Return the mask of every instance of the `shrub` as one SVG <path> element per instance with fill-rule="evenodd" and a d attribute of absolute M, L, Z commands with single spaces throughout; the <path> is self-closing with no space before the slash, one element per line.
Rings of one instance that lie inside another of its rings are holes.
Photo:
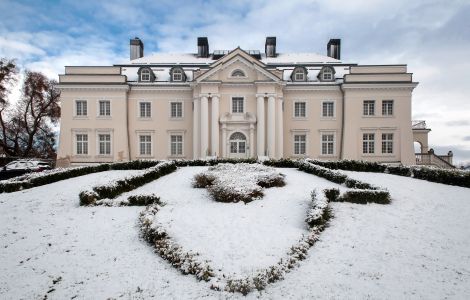
<path fill-rule="evenodd" d="M 195 175 L 192 186 L 195 188 L 205 188 L 212 185 L 215 179 L 216 178 L 212 175 L 201 173 L 199 174 Z"/>
<path fill-rule="evenodd" d="M 338 172 L 335 172 L 328 169 L 324 167 L 318 166 L 308 162 L 304 161 L 304 162 L 300 163 L 298 167 L 299 169 L 300 170 L 326 179 L 335 183 L 342 184 L 346 181 L 347 177 L 347 176 Z"/>
<path fill-rule="evenodd" d="M 95 192 L 91 191 L 83 191 L 79 193 L 80 206 L 88 206 L 93 205 L 95 204 L 97 199 L 98 199 L 98 195 Z"/>
<path fill-rule="evenodd" d="M 378 188 L 368 183 L 367 183 L 357 180 L 349 178 L 347 178 L 345 182 L 345 184 L 348 188 L 359 189 L 364 189 L 377 190 Z"/>
<path fill-rule="evenodd" d="M 389 204 L 391 201 L 389 192 L 384 190 L 351 190 L 346 192 L 342 195 L 335 201 L 340 202 L 347 202 L 359 204 L 375 203 L 380 204 Z"/>
<path fill-rule="evenodd" d="M 323 191 L 325 196 L 328 200 L 330 202 L 334 202 L 338 201 L 338 200 L 340 193 L 339 189 L 333 188 L 329 189 L 326 189 Z"/>
<path fill-rule="evenodd" d="M 156 194 L 153 194 L 149 195 L 133 195 L 128 197 L 128 205 L 131 206 L 146 206 L 152 204 L 157 204 L 162 205 L 161 201 L 160 203 L 160 198 L 155 195 Z"/>
<path fill-rule="evenodd" d="M 278 168 L 297 168 L 298 166 L 298 161 L 290 159 L 281 159 L 277 160 L 269 160 L 263 161 L 263 163 L 264 165 Z"/>

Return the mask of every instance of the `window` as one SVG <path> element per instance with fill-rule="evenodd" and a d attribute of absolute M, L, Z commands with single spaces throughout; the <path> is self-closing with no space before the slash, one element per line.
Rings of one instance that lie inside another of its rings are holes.
<path fill-rule="evenodd" d="M 87 101 L 83 100 L 80 100 L 76 101 L 76 116 L 87 116 Z"/>
<path fill-rule="evenodd" d="M 109 116 L 111 115 L 110 108 L 110 101 L 108 100 L 103 100 L 99 101 L 99 116 Z"/>
<path fill-rule="evenodd" d="M 171 142 L 171 146 L 170 144 L 171 152 L 171 156 L 182 156 L 183 154 L 183 136 L 181 135 L 172 135 L 170 136 Z"/>
<path fill-rule="evenodd" d="M 99 155 L 110 155 L 111 153 L 111 135 L 109 134 L 100 134 L 98 135 L 99 149 Z"/>
<path fill-rule="evenodd" d="M 233 154 L 237 154 L 237 153 L 241 154 L 246 153 L 246 138 L 244 134 L 240 132 L 234 132 L 230 137 L 230 153 Z"/>
<path fill-rule="evenodd" d="M 151 103 L 149 102 L 140 102 L 139 107 L 140 105 L 140 117 L 143 118 L 150 118 L 151 116 Z"/>
<path fill-rule="evenodd" d="M 383 100 L 382 103 L 382 115 L 392 116 L 393 114 L 393 100 Z"/>
<path fill-rule="evenodd" d="M 328 68 L 324 68 L 322 74 L 322 79 L 325 81 L 333 80 L 333 73 L 332 69 L 327 67 Z"/>
<path fill-rule="evenodd" d="M 322 155 L 333 155 L 334 153 L 334 135 L 332 134 L 322 134 Z"/>
<path fill-rule="evenodd" d="M 241 70 L 237 69 L 238 70 L 234 70 L 231 75 L 231 77 L 245 77 L 245 73 Z"/>
<path fill-rule="evenodd" d="M 393 134 L 391 133 L 384 133 L 386 134 L 382 134 L 382 153 L 385 154 L 392 154 L 393 152 Z"/>
<path fill-rule="evenodd" d="M 306 153 L 306 135 L 294 135 L 294 154 L 297 155 L 305 155 Z"/>
<path fill-rule="evenodd" d="M 334 117 L 334 102 L 330 101 L 326 102 L 323 102 L 322 105 L 322 117 Z"/>
<path fill-rule="evenodd" d="M 88 153 L 88 135 L 86 134 L 77 134 L 76 137 L 76 154 L 79 155 L 87 155 Z"/>
<path fill-rule="evenodd" d="M 151 155 L 151 146 L 152 144 L 151 139 L 151 135 L 140 135 L 139 138 L 139 143 L 140 155 L 144 155 L 149 156 Z"/>
<path fill-rule="evenodd" d="M 183 71 L 180 69 L 174 69 L 172 75 L 172 80 L 175 81 L 182 81 L 183 79 Z"/>
<path fill-rule="evenodd" d="M 232 113 L 243 113 L 244 111 L 244 98 L 242 97 L 233 97 L 232 100 Z"/>
<path fill-rule="evenodd" d="M 294 102 L 294 117 L 299 118 L 305 118 L 306 116 L 306 102 Z"/>
<path fill-rule="evenodd" d="M 371 116 L 375 115 L 375 100 L 365 100 L 363 103 L 363 115 L 366 116 Z"/>
<path fill-rule="evenodd" d="M 375 134 L 374 134 L 367 133 L 363 134 L 363 153 L 366 154 L 373 154 L 375 151 L 374 146 L 375 148 L 375 144 L 374 142 L 375 138 Z"/>
<path fill-rule="evenodd" d="M 171 118 L 182 118 L 183 116 L 183 103 L 181 102 L 172 102 L 170 103 L 171 109 Z"/>
<path fill-rule="evenodd" d="M 141 81 L 150 81 L 150 70 L 148 69 L 143 69 L 141 72 Z"/>
<path fill-rule="evenodd" d="M 295 81 L 304 81 L 305 79 L 305 74 L 304 70 L 299 68 L 295 70 L 294 77 Z"/>

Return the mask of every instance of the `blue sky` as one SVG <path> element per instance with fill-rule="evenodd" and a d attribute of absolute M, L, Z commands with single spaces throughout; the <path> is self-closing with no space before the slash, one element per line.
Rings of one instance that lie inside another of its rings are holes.
<path fill-rule="evenodd" d="M 47 76 L 56 78 L 58 73 L 63 73 L 64 65 L 107 65 L 127 61 L 129 54 L 129 39 L 138 35 L 144 42 L 146 55 L 155 52 L 195 52 L 197 36 L 208 36 L 211 49 L 231 49 L 237 46 L 247 49 L 264 49 L 265 36 L 277 36 L 278 52 L 314 52 L 325 54 L 327 41 L 332 37 L 342 38 L 342 61 L 363 64 L 382 64 L 407 63 L 415 81 L 420 82 L 413 96 L 413 118 L 426 120 L 431 129 L 430 144 L 440 154 L 452 149 L 458 161 L 470 161 L 470 59 L 470 0 L 432 1 L 410 0 L 304 1 L 297 0 L 277 1 L 201 1 L 125 1 L 121 0 L 109 1 L 20 1 L 0 0 L 0 57 L 16 58 L 21 67 L 44 72 Z"/>

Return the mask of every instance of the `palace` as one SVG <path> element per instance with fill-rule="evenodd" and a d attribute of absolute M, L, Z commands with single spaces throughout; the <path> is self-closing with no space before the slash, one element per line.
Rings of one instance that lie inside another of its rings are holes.
<path fill-rule="evenodd" d="M 125 161 L 136 159 L 187 159 L 220 157 L 227 158 L 283 158 L 350 159 L 407 164 L 416 164 L 413 145 L 412 112 L 412 92 L 417 85 L 405 65 L 363 65 L 341 62 L 341 40 L 332 38 L 327 45 L 327 56 L 310 53 L 277 53 L 276 48 L 276 37 L 266 37 L 265 51 L 240 49 L 209 51 L 208 39 L 200 36 L 197 40 L 197 54 L 156 54 L 144 56 L 144 43 L 138 38 L 130 39 L 130 61 L 112 66 L 67 66 L 57 85 L 62 93 L 62 112 L 58 158 L 58 164 L 63 166 L 103 162 Z"/>

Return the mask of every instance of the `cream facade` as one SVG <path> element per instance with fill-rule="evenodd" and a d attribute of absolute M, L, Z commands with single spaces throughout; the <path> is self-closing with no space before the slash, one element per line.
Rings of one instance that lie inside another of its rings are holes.
<path fill-rule="evenodd" d="M 284 158 L 351 159 L 409 164 L 415 164 L 411 115 L 413 89 L 417 86 L 405 65 L 362 65 L 343 63 L 340 59 L 340 40 L 331 40 L 328 46 L 328 57 L 312 53 L 276 54 L 276 39 L 268 36 L 265 47 L 265 53 L 237 48 L 231 51 L 216 51 L 209 53 L 207 38 L 198 38 L 198 54 L 157 54 L 143 57 L 143 43 L 137 39 L 131 40 L 131 61 L 113 66 L 93 67 L 77 66 L 65 68 L 65 74 L 60 75 L 62 110 L 58 165 L 71 165 L 139 159 L 189 159 L 214 157 L 233 158 Z"/>

